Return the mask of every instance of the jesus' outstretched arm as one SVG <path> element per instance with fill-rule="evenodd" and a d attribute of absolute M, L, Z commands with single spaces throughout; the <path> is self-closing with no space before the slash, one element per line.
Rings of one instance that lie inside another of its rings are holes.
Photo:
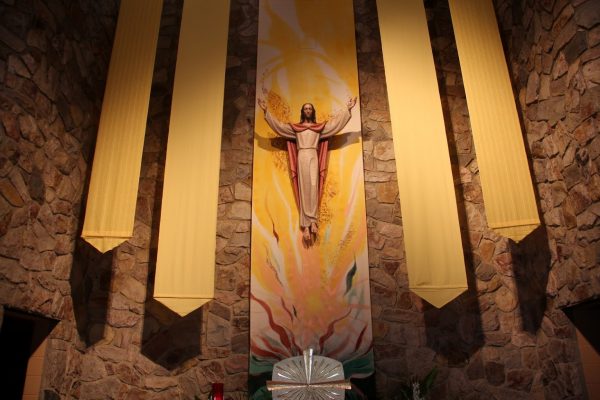
<path fill-rule="evenodd" d="M 283 137 L 294 140 L 296 139 L 295 133 L 290 125 L 291 124 L 283 123 L 276 118 L 267 110 L 265 112 L 265 119 L 268 124 L 274 132 Z"/>
<path fill-rule="evenodd" d="M 320 138 L 322 139 L 330 137 L 338 133 L 347 125 L 351 118 L 351 110 L 356 103 L 356 97 L 348 100 L 346 107 L 335 114 L 327 121 L 321 133 Z"/>
<path fill-rule="evenodd" d="M 258 103 L 261 108 L 265 114 L 265 119 L 267 123 L 275 133 L 279 135 L 288 139 L 296 139 L 295 133 L 290 125 L 290 124 L 283 123 L 271 114 L 268 110 L 266 101 L 262 98 L 258 98 Z"/>

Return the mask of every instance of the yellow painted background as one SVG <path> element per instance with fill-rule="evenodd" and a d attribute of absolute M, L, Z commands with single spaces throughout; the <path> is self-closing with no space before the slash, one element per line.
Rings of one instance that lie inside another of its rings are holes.
<path fill-rule="evenodd" d="M 362 151 L 359 102 L 352 110 L 352 119 L 341 133 L 331 138 L 327 174 L 319 214 L 319 235 L 315 245 L 307 247 L 303 244 L 289 170 L 285 140 L 276 136 L 266 124 L 262 110 L 257 106 L 254 145 L 251 293 L 251 373 L 263 373 L 269 363 L 294 355 L 312 345 L 317 353 L 348 362 L 361 358 L 370 360 L 370 348 L 372 343 Z M 299 122 L 300 107 L 307 102 L 313 103 L 317 112 L 317 122 L 325 121 L 332 113 L 345 107 L 348 99 L 358 95 L 358 81 L 352 0 L 319 1 L 311 0 L 262 0 L 260 5 L 257 77 L 257 95 L 267 100 L 269 109 L 280 121 Z M 372 364 L 367 363 L 358 375 L 372 373 Z M 271 314 L 265 310 L 265 303 Z"/>

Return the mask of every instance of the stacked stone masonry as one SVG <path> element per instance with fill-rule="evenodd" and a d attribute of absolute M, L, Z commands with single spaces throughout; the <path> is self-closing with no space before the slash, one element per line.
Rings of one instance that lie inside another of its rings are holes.
<path fill-rule="evenodd" d="M 115 6 L 108 1 L 100 4 L 54 1 L 0 1 L 0 105 L 0 261 L 0 291 L 3 304 L 33 311 L 59 319 L 65 318 L 71 311 L 69 280 L 82 197 L 84 191 L 96 133 L 115 20 Z"/>
<path fill-rule="evenodd" d="M 42 389 L 43 399 L 174 399 L 207 398 L 211 382 L 225 382 L 226 399 L 247 399 L 251 194 L 258 0 L 232 0 L 224 109 L 216 262 L 216 299 L 182 319 L 152 299 L 165 154 L 182 0 L 165 0 L 150 104 L 133 239 L 103 256 L 77 237 L 82 228 L 82 213 L 118 6 L 118 1 L 0 0 L 0 304 L 60 320 L 49 338 Z M 426 5 L 453 169 L 470 290 L 439 311 L 409 292 L 394 155 L 375 0 L 354 0 L 362 119 L 377 398 L 393 399 L 400 384 L 412 376 L 422 376 L 435 366 L 439 371 L 432 399 L 585 399 L 574 329 L 560 308 L 600 296 L 600 134 L 600 4 L 594 0 L 495 0 L 498 16 L 544 226 L 517 245 L 487 229 L 474 145 L 447 1 L 427 0 Z"/>
<path fill-rule="evenodd" d="M 531 158 L 540 209 L 545 226 L 519 244 L 511 243 L 487 228 L 473 140 L 447 2 L 429 0 L 426 4 L 455 180 L 470 290 L 441 310 L 433 309 L 407 290 L 406 263 L 397 245 L 401 238 L 401 216 L 386 195 L 393 180 L 393 157 L 387 104 L 376 95 L 386 91 L 373 2 L 357 1 L 357 30 L 363 123 L 372 292 L 378 393 L 381 398 L 389 398 L 401 382 L 413 375 L 424 376 L 434 365 L 439 369 L 438 384 L 432 398 L 496 398 L 551 399 L 584 398 L 579 369 L 579 357 L 572 326 L 559 307 L 586 300 L 599 295 L 598 240 L 598 188 L 598 137 L 595 119 L 600 106 L 595 92 L 598 68 L 589 64 L 600 56 L 593 28 L 598 29 L 600 6 L 597 2 L 495 2 L 526 137 L 526 146 Z M 549 91 L 545 98 L 538 98 L 541 88 L 535 69 L 542 71 L 543 59 L 547 65 L 544 80 Z M 575 203 L 577 211 L 573 210 L 569 225 L 565 224 L 564 208 Z M 552 185 L 564 188 L 564 197 L 553 199 Z M 566 103 L 569 96 L 578 98 L 578 107 L 569 108 Z M 561 72 L 551 75 L 556 63 L 562 63 Z M 562 151 L 557 142 L 557 128 L 561 129 Z M 570 158 L 559 160 L 570 145 Z M 568 91 L 578 81 L 578 94 Z"/>
<path fill-rule="evenodd" d="M 600 231 L 599 226 L 600 204 L 600 138 L 599 134 L 600 85 L 600 5 L 593 1 L 544 1 L 531 4 L 519 11 L 506 2 L 498 2 L 498 13 L 507 34 L 506 44 L 509 50 L 512 76 L 522 115 L 538 193 L 540 209 L 546 226 L 552 258 L 547 292 L 559 307 L 576 304 L 600 293 L 600 271 L 596 268 L 600 262 Z M 526 40 L 516 40 L 517 36 Z"/>

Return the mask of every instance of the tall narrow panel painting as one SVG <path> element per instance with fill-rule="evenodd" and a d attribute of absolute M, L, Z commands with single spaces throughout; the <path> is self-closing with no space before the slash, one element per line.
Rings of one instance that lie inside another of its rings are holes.
<path fill-rule="evenodd" d="M 260 382 L 270 378 L 274 363 L 288 357 L 301 355 L 304 349 L 313 348 L 316 353 L 343 362 L 346 377 L 366 377 L 373 373 L 372 342 L 364 184 L 357 71 L 352 0 L 260 0 L 257 75 L 257 101 L 255 125 L 252 210 L 250 387 L 254 398 L 267 398 Z"/>

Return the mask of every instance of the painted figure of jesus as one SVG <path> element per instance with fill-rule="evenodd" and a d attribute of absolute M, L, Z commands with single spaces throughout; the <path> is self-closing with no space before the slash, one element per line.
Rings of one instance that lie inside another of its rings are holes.
<path fill-rule="evenodd" d="M 290 154 L 290 164 L 295 161 L 296 165 L 291 168 L 297 172 L 299 220 L 304 242 L 310 243 L 312 238 L 317 236 L 318 228 L 318 213 L 320 193 L 320 170 L 318 148 L 321 141 L 330 137 L 341 131 L 351 119 L 351 109 L 356 105 L 356 97 L 348 100 L 345 108 L 336 113 L 328 120 L 317 124 L 315 107 L 310 103 L 304 104 L 301 109 L 299 123 L 285 123 L 275 118 L 269 111 L 265 99 L 258 98 L 258 103 L 265 113 L 265 120 L 275 133 L 287 139 L 296 143 L 296 154 Z"/>

